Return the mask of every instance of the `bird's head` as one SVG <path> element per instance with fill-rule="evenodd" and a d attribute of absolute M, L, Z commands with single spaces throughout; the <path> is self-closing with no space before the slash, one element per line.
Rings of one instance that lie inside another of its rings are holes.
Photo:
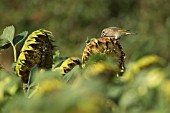
<path fill-rule="evenodd" d="M 119 39 L 123 36 L 130 35 L 132 35 L 136 33 L 127 32 L 129 31 L 116 27 L 110 27 L 103 29 L 101 33 L 101 37 L 113 37 L 115 39 Z"/>

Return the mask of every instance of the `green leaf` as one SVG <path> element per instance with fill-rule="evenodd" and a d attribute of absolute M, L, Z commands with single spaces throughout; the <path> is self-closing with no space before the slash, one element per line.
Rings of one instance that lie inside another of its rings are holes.
<path fill-rule="evenodd" d="M 81 70 L 80 66 L 76 65 L 78 66 L 76 66 L 69 72 L 64 75 L 63 80 L 67 83 L 71 78 L 72 80 L 73 76 L 76 76 L 80 74 L 80 70 Z"/>
<path fill-rule="evenodd" d="M 16 62 L 13 62 L 12 64 L 12 68 L 15 72 L 16 70 L 15 71 L 16 66 Z"/>
<path fill-rule="evenodd" d="M 14 37 L 13 42 L 13 43 L 15 46 L 19 43 L 24 39 L 25 39 L 28 34 L 28 31 L 25 31 L 21 33 Z"/>
<path fill-rule="evenodd" d="M 56 72 L 48 71 L 46 71 L 42 69 L 40 70 L 36 69 L 32 71 L 34 71 L 34 72 L 31 79 L 32 79 L 33 82 L 30 84 L 30 88 L 31 87 L 37 84 L 42 81 L 52 78 L 56 79 L 56 78 L 60 79 L 60 73 Z"/>
<path fill-rule="evenodd" d="M 91 42 L 91 41 L 97 39 L 95 38 L 88 38 L 87 36 L 86 42 L 85 40 L 86 45 Z"/>
<path fill-rule="evenodd" d="M 3 32 L 3 33 L 0 38 L 3 40 L 8 40 L 9 42 L 13 42 L 13 41 L 15 30 L 14 26 L 9 26 L 5 28 Z"/>
<path fill-rule="evenodd" d="M 60 53 L 58 49 L 53 56 L 53 69 L 57 68 L 57 67 L 61 66 L 61 65 L 64 61 L 65 60 L 70 57 L 60 57 Z"/>
<path fill-rule="evenodd" d="M 12 45 L 8 42 L 6 41 L 2 41 L 1 39 L 0 44 L 0 51 L 4 49 L 6 49 L 10 47 Z"/>
<path fill-rule="evenodd" d="M 6 27 L 3 31 L 2 35 L 0 37 L 0 50 L 6 49 L 10 47 L 12 45 L 10 43 L 14 42 L 12 41 L 14 36 L 15 29 L 14 26 L 8 26 L 10 27 Z"/>

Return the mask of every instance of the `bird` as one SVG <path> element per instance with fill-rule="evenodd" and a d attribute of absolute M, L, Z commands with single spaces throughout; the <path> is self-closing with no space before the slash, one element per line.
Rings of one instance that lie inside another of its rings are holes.
<path fill-rule="evenodd" d="M 104 28 L 101 33 L 101 37 L 111 37 L 117 40 L 124 36 L 129 35 L 134 35 L 137 33 L 128 32 L 130 31 L 117 27 L 107 27 L 109 28 Z"/>

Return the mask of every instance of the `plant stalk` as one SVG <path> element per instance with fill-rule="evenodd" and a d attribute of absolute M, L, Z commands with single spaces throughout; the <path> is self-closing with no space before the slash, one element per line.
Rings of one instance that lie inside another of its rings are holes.
<path fill-rule="evenodd" d="M 14 62 L 18 61 L 17 60 L 17 57 L 16 48 L 12 42 L 10 41 L 11 44 L 13 48 L 14 58 Z"/>

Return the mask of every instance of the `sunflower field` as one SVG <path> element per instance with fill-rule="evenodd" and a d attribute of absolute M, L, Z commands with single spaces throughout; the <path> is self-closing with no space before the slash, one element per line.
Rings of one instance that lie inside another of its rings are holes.
<path fill-rule="evenodd" d="M 86 0 L 78 1 L 80 0 L 54 0 L 50 1 L 40 0 L 35 0 L 23 1 L 15 0 L 11 1 L 1 0 L 0 3 L 0 92 L 0 113 L 170 113 L 170 51 L 169 53 L 170 41 L 170 23 L 169 8 L 170 2 L 167 0 L 158 1 L 160 0 L 121 0 L 117 1 L 111 0 L 98 0 L 94 1 Z"/>

